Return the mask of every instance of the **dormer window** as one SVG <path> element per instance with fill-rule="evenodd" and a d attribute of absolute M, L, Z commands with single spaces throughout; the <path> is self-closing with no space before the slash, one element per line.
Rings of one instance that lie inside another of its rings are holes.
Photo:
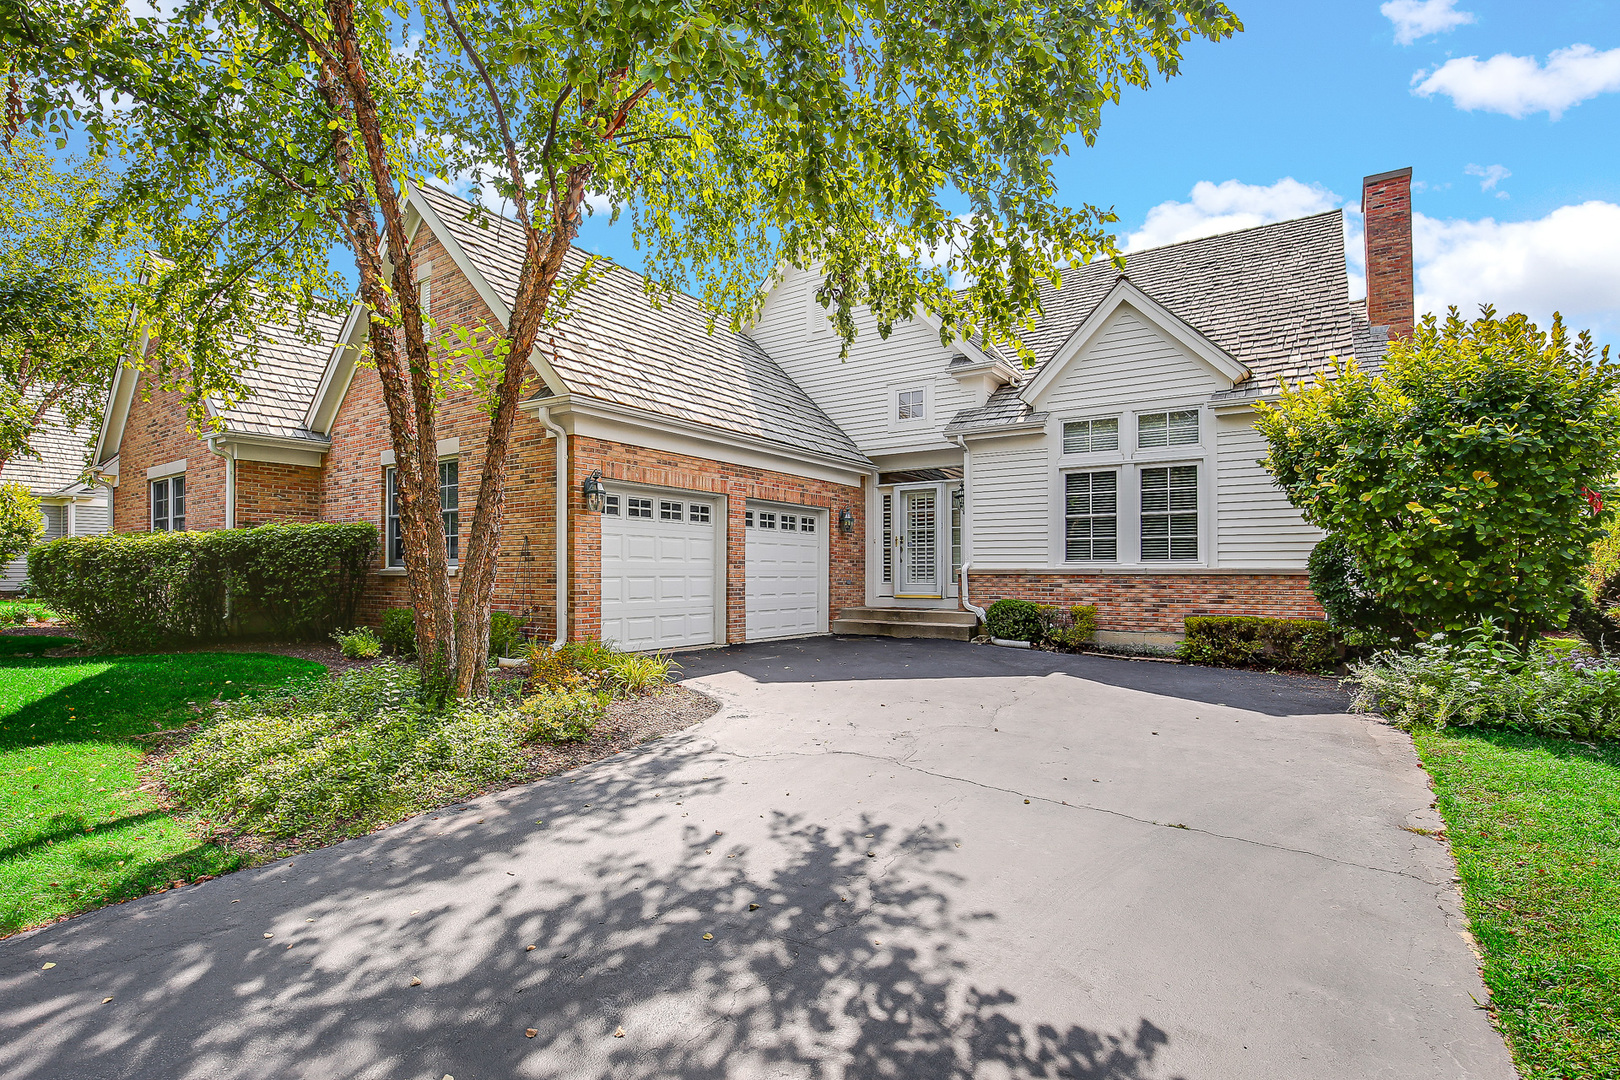
<path fill-rule="evenodd" d="M 927 410 L 926 393 L 923 389 L 901 390 L 897 396 L 897 419 L 901 421 L 925 419 Z"/>

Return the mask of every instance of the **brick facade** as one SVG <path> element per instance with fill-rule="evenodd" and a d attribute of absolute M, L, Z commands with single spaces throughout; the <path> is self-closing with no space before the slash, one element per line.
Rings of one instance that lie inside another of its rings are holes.
<path fill-rule="evenodd" d="M 148 532 L 152 523 L 147 469 L 186 459 L 186 527 L 190 530 L 222 528 L 225 523 L 225 460 L 211 451 L 187 426 L 187 412 L 180 394 L 151 388 L 143 374 L 131 404 L 119 451 L 119 482 L 112 492 L 112 529 L 116 532 Z"/>
<path fill-rule="evenodd" d="M 969 572 L 970 597 L 977 606 L 986 607 L 996 599 L 1013 598 L 1060 605 L 1096 604 L 1099 630 L 1124 632 L 1181 633 L 1186 615 L 1252 615 L 1276 617 L 1324 618 L 1324 614 L 1304 574 L 1189 573 L 1177 574 L 982 574 Z"/>
<path fill-rule="evenodd" d="M 236 464 L 235 506 L 235 525 L 241 528 L 274 523 L 316 521 L 320 516 L 322 471 L 319 467 L 238 460 Z"/>

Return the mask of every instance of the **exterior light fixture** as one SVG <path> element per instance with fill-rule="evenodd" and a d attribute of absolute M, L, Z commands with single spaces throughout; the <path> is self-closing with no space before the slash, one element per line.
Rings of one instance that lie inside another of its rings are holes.
<path fill-rule="evenodd" d="M 846 535 L 852 533 L 854 526 L 854 514 L 851 508 L 846 507 L 839 512 L 838 523 L 840 532 Z"/>
<path fill-rule="evenodd" d="M 965 507 L 965 489 L 961 485 L 952 490 L 951 495 L 951 499 L 952 505 L 955 510 L 960 511 Z"/>
<path fill-rule="evenodd" d="M 593 470 L 583 483 L 582 490 L 586 507 L 589 511 L 601 513 L 604 509 L 607 493 L 601 482 L 601 470 Z"/>

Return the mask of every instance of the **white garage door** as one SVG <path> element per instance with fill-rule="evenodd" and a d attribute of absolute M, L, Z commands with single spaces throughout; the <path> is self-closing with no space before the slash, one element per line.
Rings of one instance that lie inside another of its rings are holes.
<path fill-rule="evenodd" d="M 746 637 L 753 640 L 822 632 L 828 628 L 822 598 L 828 570 L 822 556 L 821 516 L 814 512 L 792 512 L 777 508 L 750 506 L 745 510 L 746 561 Z"/>
<path fill-rule="evenodd" d="M 630 650 L 650 650 L 712 643 L 715 639 L 715 504 L 705 501 L 610 492 L 603 512 L 601 549 L 602 637 Z"/>

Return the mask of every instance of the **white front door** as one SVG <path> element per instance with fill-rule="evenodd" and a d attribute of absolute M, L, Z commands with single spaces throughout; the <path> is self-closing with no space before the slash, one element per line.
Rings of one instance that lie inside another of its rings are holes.
<path fill-rule="evenodd" d="M 710 501 L 621 491 L 609 493 L 601 520 L 601 596 L 602 638 L 628 650 L 649 650 L 707 644 L 715 642 L 716 534 L 717 505 Z"/>
<path fill-rule="evenodd" d="M 819 511 L 750 504 L 745 509 L 746 640 L 757 640 L 824 632 L 829 628 L 823 599 L 828 573 L 823 547 L 824 519 Z"/>
<path fill-rule="evenodd" d="M 939 492 L 936 487 L 921 489 L 901 490 L 897 495 L 898 504 L 895 525 L 896 596 L 940 597 L 940 571 Z"/>

